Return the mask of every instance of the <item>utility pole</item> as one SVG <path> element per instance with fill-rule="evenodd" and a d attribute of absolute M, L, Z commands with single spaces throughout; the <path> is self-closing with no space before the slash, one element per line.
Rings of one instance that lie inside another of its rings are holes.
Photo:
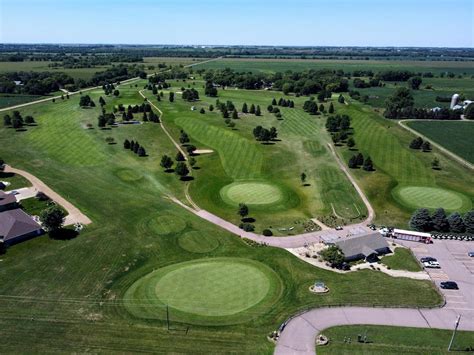
<path fill-rule="evenodd" d="M 448 351 L 451 351 L 452 345 L 454 341 L 456 333 L 457 330 L 460 322 L 461 316 L 462 315 L 459 315 L 455 323 L 455 326 L 453 332 L 452 337 L 449 344 L 448 349 Z"/>

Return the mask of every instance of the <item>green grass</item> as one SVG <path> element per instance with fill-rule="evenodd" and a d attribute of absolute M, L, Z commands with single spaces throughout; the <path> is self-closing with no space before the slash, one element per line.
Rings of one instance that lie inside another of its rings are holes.
<path fill-rule="evenodd" d="M 219 241 L 210 234 L 194 231 L 179 235 L 178 245 L 185 250 L 192 253 L 206 253 L 210 252 L 219 247 Z"/>
<path fill-rule="evenodd" d="M 430 154 L 409 149 L 409 143 L 415 136 L 399 126 L 396 121 L 391 121 L 383 118 L 369 107 L 353 101 L 351 104 L 337 107 L 338 112 L 351 115 L 357 151 L 350 151 L 345 147 L 339 148 L 346 162 L 359 151 L 365 156 L 369 155 L 374 162 L 376 171 L 366 172 L 361 169 L 352 169 L 351 171 L 361 185 L 376 211 L 376 219 L 377 223 L 406 227 L 409 218 L 414 209 L 420 206 L 420 202 L 424 204 L 435 203 L 446 204 L 448 209 L 457 206 L 462 199 L 462 209 L 471 206 L 474 196 L 474 180 L 468 169 L 463 167 L 438 153 L 435 148 Z M 408 187 L 423 187 L 417 192 L 428 191 L 438 191 L 437 196 L 426 195 L 424 201 L 414 200 L 409 194 L 405 194 L 405 199 L 400 199 L 396 192 Z M 437 172 L 431 168 L 431 161 L 436 155 L 440 160 L 443 170 Z M 435 196 L 441 197 L 441 191 L 445 196 L 448 192 L 451 199 L 434 200 Z M 438 190 L 427 190 L 423 188 L 432 188 Z M 452 202 L 457 200 L 458 204 Z"/>
<path fill-rule="evenodd" d="M 422 355 L 429 354 L 433 355 L 450 354 L 447 350 L 453 331 L 447 330 L 401 327 L 360 325 L 353 326 L 342 326 L 326 329 L 323 333 L 330 338 L 330 343 L 326 346 L 318 346 L 317 349 L 318 354 L 345 354 L 368 355 L 384 354 L 388 355 L 405 354 L 417 354 Z M 456 353 L 473 353 L 468 348 L 474 348 L 474 332 L 458 331 L 452 349 Z M 357 338 L 359 334 L 363 336 L 366 335 L 368 343 L 358 343 Z M 344 343 L 344 339 L 350 337 L 351 343 Z"/>
<path fill-rule="evenodd" d="M 5 189 L 7 191 L 31 186 L 31 183 L 26 179 L 20 175 L 12 173 L 8 173 L 1 171 L 0 172 L 0 181 L 2 181 L 10 183 Z"/>
<path fill-rule="evenodd" d="M 393 254 L 382 257 L 380 261 L 382 263 L 394 270 L 403 270 L 415 272 L 422 271 L 422 269 L 415 258 L 411 250 L 403 248 L 396 248 Z"/>
<path fill-rule="evenodd" d="M 33 197 L 27 199 L 21 200 L 21 208 L 27 213 L 31 215 L 35 215 L 39 216 L 41 212 L 50 206 L 50 202 L 48 201 L 41 201 Z"/>
<path fill-rule="evenodd" d="M 44 96 L 30 95 L 25 95 L 5 94 L 0 94 L 0 108 L 4 108 L 6 107 L 13 106 L 29 102 L 44 98 Z"/>
<path fill-rule="evenodd" d="M 435 209 L 441 207 L 449 211 L 467 211 L 473 207 L 470 199 L 463 195 L 449 190 L 431 187 L 409 186 L 404 186 L 394 190 L 393 193 L 395 198 L 401 200 L 401 203 L 405 204 L 414 208 L 424 208 Z"/>
<path fill-rule="evenodd" d="M 265 336 L 298 310 L 319 306 L 347 304 L 370 305 L 434 306 L 441 303 L 441 297 L 430 282 L 390 277 L 379 272 L 366 270 L 344 275 L 316 268 L 279 249 L 267 247 L 252 247 L 233 235 L 206 222 L 165 198 L 169 193 L 184 201 L 184 183 L 173 174 L 165 173 L 159 165 L 162 153 L 174 156 L 176 149 L 158 125 L 150 123 L 104 130 L 97 129 L 96 124 L 100 108 L 82 110 L 78 108 L 79 98 L 72 96 L 70 100 L 31 106 L 21 110 L 22 115 L 34 115 L 39 125 L 19 133 L 1 126 L 2 157 L 11 165 L 34 174 L 84 212 L 93 221 L 73 240 L 55 240 L 42 236 L 9 248 L 6 254 L 1 256 L 0 287 L 2 302 L 0 309 L 0 323 L 4 336 L 0 349 L 1 353 L 64 352 L 72 348 L 77 352 L 135 352 L 272 353 L 273 346 Z M 125 293 L 134 283 L 153 272 L 171 266 L 202 258 L 240 258 L 263 264 L 279 277 L 282 291 L 269 308 L 252 308 L 252 319 L 230 325 L 209 327 L 195 324 L 203 321 L 194 318 L 192 324 L 179 322 L 182 315 L 171 309 L 171 332 L 162 317 L 146 319 L 135 316 L 127 310 Z M 299 139 L 288 139 L 293 134 L 281 128 L 282 141 L 275 145 L 256 148 L 266 150 L 262 171 L 295 188 L 309 207 L 323 202 L 314 198 L 319 188 L 316 174 L 310 173 L 310 187 L 300 187 L 299 176 L 302 168 L 317 170 L 317 158 L 335 166 L 326 156 L 325 144 L 315 137 L 327 137 L 319 130 Z M 199 170 L 195 170 L 196 179 L 191 186 L 207 185 L 215 174 L 217 182 L 231 183 L 232 179 L 226 176 L 219 157 L 221 153 L 197 156 Z M 119 98 L 106 97 L 108 111 L 120 102 L 139 103 L 143 101 L 133 87 L 121 86 Z M 218 247 L 211 249 L 209 241 L 198 246 L 211 251 L 201 253 L 181 239 L 192 232 L 194 244 L 199 233 L 217 241 Z M 141 158 L 121 147 L 124 138 L 138 140 L 147 150 L 149 157 Z M 191 115 L 189 110 L 177 110 L 182 104 L 163 106 L 167 125 L 175 117 Z M 332 291 L 323 297 L 316 297 L 307 290 L 314 280 L 322 280 Z M 272 222 L 276 216 L 302 216 L 296 208 L 271 215 Z M 197 119 L 216 120 L 216 125 L 223 125 L 221 117 L 195 114 Z M 318 127 L 324 123 L 301 114 L 301 120 L 310 126 L 310 121 Z M 239 132 L 249 143 L 251 132 L 238 123 Z M 103 92 L 99 90 L 89 93 L 96 102 Z M 104 141 L 110 135 L 119 143 L 111 146 Z M 86 123 L 94 123 L 95 129 L 83 129 Z M 269 94 L 262 93 L 262 102 L 267 102 Z M 169 127 L 177 137 L 180 128 Z M 229 208 L 232 218 L 237 218 L 235 209 Z M 272 118 L 266 117 L 264 122 L 267 126 Z M 251 94 L 245 93 L 246 101 Z"/>
<path fill-rule="evenodd" d="M 474 146 L 472 143 L 472 138 L 474 135 L 474 122 L 460 121 L 451 121 L 447 122 L 439 121 L 410 121 L 405 123 L 409 126 L 435 142 L 473 164 L 474 164 Z"/>
<path fill-rule="evenodd" d="M 250 205 L 271 204 L 278 202 L 282 199 L 282 194 L 276 186 L 263 182 L 251 182 L 238 182 L 225 186 L 220 193 L 223 200 L 233 205 L 237 205 L 240 203 L 245 203 Z"/>
<path fill-rule="evenodd" d="M 129 312 L 138 317 L 148 319 L 164 318 L 164 308 L 168 305 L 174 317 L 186 323 L 222 325 L 248 321 L 252 318 L 269 310 L 273 303 L 279 298 L 282 289 L 281 282 L 276 273 L 263 264 L 245 259 L 237 258 L 206 258 L 172 265 L 155 271 L 136 281 L 125 294 L 125 306 Z"/>

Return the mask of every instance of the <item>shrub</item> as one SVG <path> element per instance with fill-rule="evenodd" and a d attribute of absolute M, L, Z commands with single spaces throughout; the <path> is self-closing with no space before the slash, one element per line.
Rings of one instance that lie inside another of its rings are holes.
<path fill-rule="evenodd" d="M 272 236 L 273 234 L 271 230 L 269 229 L 264 229 L 262 233 L 264 236 Z"/>

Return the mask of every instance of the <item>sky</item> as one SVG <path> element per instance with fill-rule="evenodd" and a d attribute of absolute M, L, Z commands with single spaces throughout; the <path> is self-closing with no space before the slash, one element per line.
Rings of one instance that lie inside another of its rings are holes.
<path fill-rule="evenodd" d="M 152 44 L 250 45 L 351 46 L 377 46 L 474 47 L 474 0 L 134 0 L 0 0 L 0 43 L 73 43 Z"/>

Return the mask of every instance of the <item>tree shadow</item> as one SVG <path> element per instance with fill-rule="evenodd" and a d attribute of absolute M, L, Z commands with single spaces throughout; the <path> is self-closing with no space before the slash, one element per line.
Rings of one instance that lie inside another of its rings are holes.
<path fill-rule="evenodd" d="M 183 176 L 185 177 L 180 177 L 180 180 L 183 181 L 190 181 L 194 180 L 194 177 L 190 176 Z"/>
<path fill-rule="evenodd" d="M 254 223 L 256 221 L 255 218 L 251 217 L 247 217 L 243 218 L 240 220 L 244 223 Z"/>
<path fill-rule="evenodd" d="M 175 170 L 171 168 L 167 169 L 166 168 L 165 173 L 173 173 Z"/>
<path fill-rule="evenodd" d="M 350 151 L 358 151 L 358 148 L 349 148 Z"/>
<path fill-rule="evenodd" d="M 306 187 L 307 187 L 312 185 L 310 183 L 306 183 L 302 185 Z"/>
<path fill-rule="evenodd" d="M 16 132 L 25 132 L 28 130 L 25 128 L 18 128 L 17 127 Z"/>
<path fill-rule="evenodd" d="M 194 170 L 199 170 L 202 168 L 198 166 L 195 166 L 191 168 Z"/>
<path fill-rule="evenodd" d="M 15 176 L 15 173 L 7 172 L 0 171 L 0 178 L 11 178 Z"/>
<path fill-rule="evenodd" d="M 273 142 L 263 142 L 260 144 L 265 145 L 275 145 L 275 143 Z"/>
<path fill-rule="evenodd" d="M 60 228 L 60 229 L 53 231 L 49 232 L 49 235 L 51 239 L 58 240 L 70 240 L 75 238 L 80 234 L 74 230 L 65 228 Z"/>

